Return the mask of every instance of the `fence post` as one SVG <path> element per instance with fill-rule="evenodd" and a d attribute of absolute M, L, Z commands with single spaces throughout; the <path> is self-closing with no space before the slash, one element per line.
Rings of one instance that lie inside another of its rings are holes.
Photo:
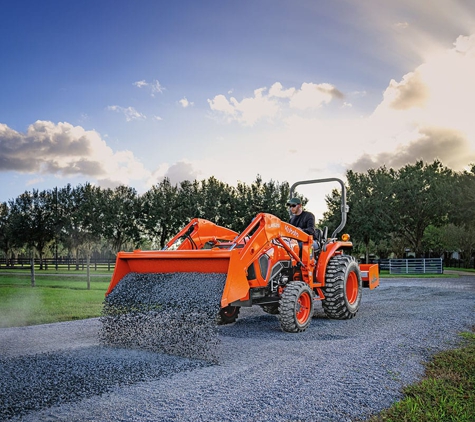
<path fill-rule="evenodd" d="M 32 252 L 31 263 L 31 287 L 35 287 L 35 271 L 34 264 L 35 266 L 34 259 L 34 252 Z"/>

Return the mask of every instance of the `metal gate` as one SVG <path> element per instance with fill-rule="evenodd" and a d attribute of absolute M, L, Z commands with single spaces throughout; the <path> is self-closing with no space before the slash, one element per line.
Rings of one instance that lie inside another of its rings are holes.
<path fill-rule="evenodd" d="M 389 268 L 390 274 L 443 274 L 443 269 L 442 258 L 425 258 L 421 259 L 389 259 Z"/>

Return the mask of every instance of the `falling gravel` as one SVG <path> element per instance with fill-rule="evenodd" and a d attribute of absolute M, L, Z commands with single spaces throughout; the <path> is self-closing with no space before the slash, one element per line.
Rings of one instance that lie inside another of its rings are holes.
<path fill-rule="evenodd" d="M 98 335 L 100 323 L 98 319 L 15 329 L 0 329 L 0 419 L 26 422 L 39 421 L 235 421 L 350 421 L 363 420 L 389 406 L 400 398 L 403 387 L 420 379 L 424 369 L 423 364 L 436 352 L 456 347 L 462 341 L 459 332 L 471 330 L 475 323 L 475 276 L 443 279 L 382 279 L 380 287 L 373 291 L 365 290 L 358 315 L 350 320 L 340 321 L 327 319 L 320 305 L 307 331 L 296 334 L 282 333 L 276 316 L 265 314 L 259 307 L 243 308 L 237 323 L 215 327 L 220 346 L 214 354 L 218 359 L 214 362 L 136 348 L 108 347 L 100 341 Z M 76 341 L 78 335 L 87 346 L 81 348 Z M 26 344 L 33 345 L 37 339 L 35 354 Z M 64 339 L 56 344 L 61 333 Z"/>
<path fill-rule="evenodd" d="M 216 322 L 225 281 L 226 274 L 180 273 L 168 273 L 164 274 L 150 273 L 141 274 L 129 272 L 106 298 L 103 309 L 101 338 L 105 344 L 122 347 L 143 349 L 186 357 L 202 359 L 214 362 L 218 360 L 219 344 Z"/>

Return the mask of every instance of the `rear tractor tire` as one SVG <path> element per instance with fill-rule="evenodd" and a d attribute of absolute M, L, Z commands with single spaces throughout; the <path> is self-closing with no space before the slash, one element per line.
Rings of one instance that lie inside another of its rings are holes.
<path fill-rule="evenodd" d="M 217 320 L 218 325 L 223 325 L 233 323 L 237 320 L 240 311 L 240 307 L 228 305 L 227 307 L 223 308 L 220 310 L 218 315 Z"/>
<path fill-rule="evenodd" d="M 286 332 L 295 333 L 305 331 L 310 324 L 313 313 L 313 293 L 309 286 L 305 282 L 299 281 L 296 281 L 289 283 L 283 292 L 279 304 L 279 312 L 278 317 L 282 330 Z"/>
<path fill-rule="evenodd" d="M 325 298 L 322 302 L 323 309 L 328 318 L 341 320 L 353 318 L 358 311 L 362 295 L 362 282 L 361 275 L 358 264 L 352 256 L 340 255 L 331 258 L 328 264 L 325 277 L 325 287 L 322 288 Z"/>

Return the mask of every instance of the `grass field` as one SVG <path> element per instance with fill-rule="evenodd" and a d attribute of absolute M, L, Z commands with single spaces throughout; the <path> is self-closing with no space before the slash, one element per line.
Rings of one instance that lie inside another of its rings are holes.
<path fill-rule="evenodd" d="M 370 422 L 450 422 L 473 422 L 475 418 L 475 333 L 461 333 L 464 340 L 463 345 L 457 349 L 437 354 L 426 366 L 426 372 L 424 378 L 418 383 L 404 389 L 404 398 L 389 409 L 370 419 Z"/>
<path fill-rule="evenodd" d="M 91 278 L 90 290 L 87 290 L 87 284 L 85 275 L 68 275 L 36 274 L 35 288 L 31 288 L 31 276 L 27 273 L 16 272 L 12 274 L 0 274 L 0 328 L 15 326 L 24 326 L 89 318 L 99 316 L 102 308 L 102 304 L 110 279 L 110 275 L 98 275 Z"/>

